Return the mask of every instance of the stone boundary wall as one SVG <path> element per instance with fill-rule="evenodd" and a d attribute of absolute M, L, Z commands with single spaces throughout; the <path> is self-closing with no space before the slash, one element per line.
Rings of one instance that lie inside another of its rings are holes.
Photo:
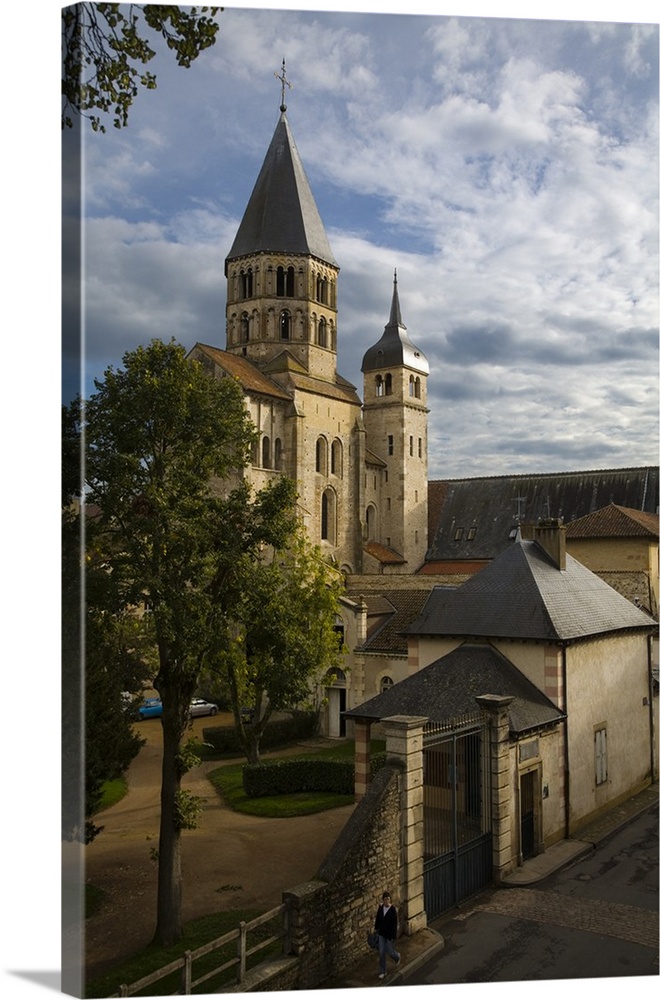
<path fill-rule="evenodd" d="M 366 935 L 372 929 L 376 911 L 384 890 L 390 891 L 399 912 L 399 933 L 405 924 L 406 916 L 402 882 L 404 876 L 399 835 L 402 773 L 397 765 L 389 764 L 378 771 L 313 880 L 283 893 L 283 900 L 291 905 L 292 952 L 299 960 L 295 967 L 291 966 L 259 988 L 270 991 L 312 989 L 330 976 L 350 966 L 367 953 Z"/>

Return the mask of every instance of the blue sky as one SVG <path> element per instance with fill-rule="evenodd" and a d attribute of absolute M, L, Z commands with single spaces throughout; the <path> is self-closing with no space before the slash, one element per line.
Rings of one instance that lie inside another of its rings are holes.
<path fill-rule="evenodd" d="M 275 75 L 285 55 L 292 88 L 287 91 L 288 117 L 341 271 L 339 281 L 338 364 L 340 372 L 362 390 L 361 358 L 382 332 L 388 318 L 393 272 L 397 268 L 403 321 L 430 361 L 430 478 L 603 468 L 657 462 L 658 226 L 658 30 L 655 24 L 280 10 L 268 9 L 225 9 L 216 45 L 186 71 L 160 52 L 150 65 L 158 79 L 157 91 L 140 93 L 125 130 L 84 135 L 86 382 L 150 337 L 175 338 L 190 348 L 196 340 L 224 347 L 224 261 L 276 124 L 281 93 Z"/>

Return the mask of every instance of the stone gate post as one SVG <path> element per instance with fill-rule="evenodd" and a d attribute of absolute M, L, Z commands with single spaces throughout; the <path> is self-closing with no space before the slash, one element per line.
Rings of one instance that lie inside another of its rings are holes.
<path fill-rule="evenodd" d="M 405 902 L 403 929 L 408 936 L 427 926 L 424 902 L 423 857 L 424 851 L 423 804 L 423 729 L 428 719 L 424 717 L 394 716 L 383 720 L 386 738 L 387 762 L 402 765 L 399 832 L 400 840 L 401 874 L 400 885 L 402 898 Z"/>
<path fill-rule="evenodd" d="M 492 808 L 493 876 L 494 884 L 499 885 L 503 877 L 515 868 L 512 853 L 512 829 L 514 805 L 510 780 L 509 729 L 508 707 L 514 698 L 507 696 L 485 695 L 476 698 L 477 702 L 490 718 L 491 726 L 490 761 Z"/>

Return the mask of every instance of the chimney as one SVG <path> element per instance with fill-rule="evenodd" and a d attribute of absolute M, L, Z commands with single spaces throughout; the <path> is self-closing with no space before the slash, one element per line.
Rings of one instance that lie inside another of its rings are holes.
<path fill-rule="evenodd" d="M 566 567 L 566 529 L 561 518 L 544 518 L 539 520 L 537 525 L 533 526 L 533 539 L 538 543 L 560 571 L 564 571 Z"/>

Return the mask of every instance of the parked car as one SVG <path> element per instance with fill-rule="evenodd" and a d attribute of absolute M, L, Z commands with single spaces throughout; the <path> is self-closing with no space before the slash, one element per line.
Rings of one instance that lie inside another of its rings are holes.
<path fill-rule="evenodd" d="M 190 716 L 193 717 L 208 715 L 214 716 L 218 711 L 218 706 L 215 704 L 199 698 L 196 698 L 192 700 L 190 707 Z"/>
<path fill-rule="evenodd" d="M 143 701 L 138 711 L 139 719 L 141 720 L 149 718 L 153 718 L 162 716 L 163 706 L 160 698 L 148 698 Z"/>

